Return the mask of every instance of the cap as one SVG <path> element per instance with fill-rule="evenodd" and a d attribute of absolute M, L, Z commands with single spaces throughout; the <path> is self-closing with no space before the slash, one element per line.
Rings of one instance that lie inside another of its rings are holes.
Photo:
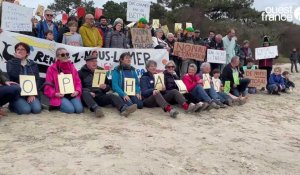
<path fill-rule="evenodd" d="M 200 33 L 200 30 L 195 30 L 195 33 Z"/>
<path fill-rule="evenodd" d="M 92 54 L 83 59 L 86 61 L 89 61 L 95 59 L 97 59 L 97 55 Z"/>

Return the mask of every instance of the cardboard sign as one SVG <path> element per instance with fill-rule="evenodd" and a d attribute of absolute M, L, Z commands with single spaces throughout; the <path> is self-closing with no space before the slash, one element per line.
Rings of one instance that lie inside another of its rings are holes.
<path fill-rule="evenodd" d="M 271 46 L 269 47 L 264 47 L 256 48 L 255 51 L 255 58 L 256 60 L 267 59 L 272 59 L 276 57 L 277 55 L 278 57 L 278 47 L 276 46 Z"/>
<path fill-rule="evenodd" d="M 226 63 L 226 51 L 220 50 L 208 49 L 207 52 L 207 62 L 211 63 L 215 63 L 224 64 Z"/>
<path fill-rule="evenodd" d="M 124 78 L 124 92 L 129 96 L 135 96 L 136 94 L 136 89 L 135 84 L 136 86 L 135 82 L 136 83 L 134 78 Z"/>
<path fill-rule="evenodd" d="M 183 94 L 187 93 L 188 92 L 186 86 L 182 80 L 175 80 L 175 82 L 178 88 L 180 93 Z"/>
<path fill-rule="evenodd" d="M 192 23 L 186 23 L 186 28 L 193 27 Z"/>
<path fill-rule="evenodd" d="M 182 23 L 175 23 L 175 30 L 174 30 L 176 34 L 179 30 L 183 29 L 182 28 Z"/>
<path fill-rule="evenodd" d="M 78 7 L 77 10 L 77 14 L 78 18 L 84 17 L 85 15 L 85 8 L 83 7 Z"/>
<path fill-rule="evenodd" d="M 3 2 L 2 5 L 2 10 L 1 27 L 3 30 L 12 31 L 27 31 L 31 32 L 32 30 L 32 24 L 31 20 L 33 12 L 33 9 L 31 8 L 24 7 L 19 5 L 7 2 Z"/>
<path fill-rule="evenodd" d="M 240 84 L 239 79 L 239 72 L 233 72 L 233 75 L 232 73 L 234 82 L 235 85 L 239 85 Z"/>
<path fill-rule="evenodd" d="M 245 78 L 249 78 L 251 81 L 249 85 L 249 87 L 253 87 L 260 88 L 265 87 L 267 83 L 267 72 L 266 70 L 262 70 L 258 69 L 257 70 L 247 69 L 245 72 L 244 76 Z"/>
<path fill-rule="evenodd" d="M 206 48 L 205 46 L 189 44 L 190 43 L 175 42 L 173 54 L 176 56 L 182 57 L 183 58 L 187 58 L 194 59 L 198 61 L 204 61 L 206 54 Z"/>
<path fill-rule="evenodd" d="M 153 42 L 150 29 L 143 29 L 137 28 L 133 28 L 131 29 L 132 39 L 133 47 L 136 48 L 153 48 Z"/>
<path fill-rule="evenodd" d="M 106 70 L 100 70 L 96 69 L 94 72 L 93 78 L 92 87 L 100 87 L 100 85 L 105 84 L 106 76 Z"/>
<path fill-rule="evenodd" d="M 39 4 L 38 6 L 35 14 L 38 16 L 43 16 L 44 14 L 43 15 L 45 8 L 45 7 Z"/>
<path fill-rule="evenodd" d="M 153 19 L 152 26 L 154 29 L 158 29 L 160 24 L 159 21 L 159 19 Z"/>
<path fill-rule="evenodd" d="M 58 75 L 59 89 L 61 94 L 71 94 L 75 92 L 73 80 L 72 74 L 60 74 Z"/>
<path fill-rule="evenodd" d="M 167 35 L 169 32 L 168 26 L 166 25 L 165 25 L 161 27 L 165 35 Z"/>
<path fill-rule="evenodd" d="M 211 79 L 209 74 L 203 74 L 203 88 L 206 89 L 210 89 L 211 87 Z"/>
<path fill-rule="evenodd" d="M 225 81 L 224 89 L 224 93 L 228 93 L 226 94 L 230 93 L 231 85 L 230 86 L 230 81 Z"/>
<path fill-rule="evenodd" d="M 221 84 L 221 83 L 220 79 L 215 79 L 213 76 L 212 79 L 212 83 L 213 81 L 214 88 L 216 92 L 220 92 Z"/>
<path fill-rule="evenodd" d="M 154 85 L 155 89 L 161 91 L 165 88 L 164 79 L 164 74 L 162 73 L 158 74 L 154 74 L 155 84 Z"/>
<path fill-rule="evenodd" d="M 35 76 L 24 75 L 20 75 L 19 77 L 20 81 L 21 91 L 21 96 L 33 96 L 38 95 L 37 90 L 37 88 Z"/>
<path fill-rule="evenodd" d="M 127 5 L 127 21 L 134 22 L 138 21 L 139 19 L 143 17 L 148 21 L 149 21 L 150 13 L 150 8 L 151 2 L 149 1 L 130 0 L 128 0 Z"/>

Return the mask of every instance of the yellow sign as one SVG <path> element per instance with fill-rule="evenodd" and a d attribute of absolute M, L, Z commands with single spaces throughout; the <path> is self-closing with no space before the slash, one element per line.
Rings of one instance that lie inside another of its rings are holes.
<path fill-rule="evenodd" d="M 105 84 L 106 75 L 106 71 L 104 70 L 100 70 L 96 69 L 94 72 L 93 81 L 92 83 L 92 87 L 100 87 L 100 85 Z"/>
<path fill-rule="evenodd" d="M 215 88 L 216 92 L 220 92 L 221 84 L 221 83 L 220 79 L 215 79 L 213 76 L 212 78 L 212 82 L 213 80 L 214 90 Z"/>
<path fill-rule="evenodd" d="M 182 30 L 182 23 L 175 23 L 175 33 L 177 33 L 181 28 Z"/>
<path fill-rule="evenodd" d="M 210 85 L 211 81 L 210 76 L 209 74 L 203 74 L 203 88 L 206 89 L 210 89 L 211 87 L 211 83 Z"/>
<path fill-rule="evenodd" d="M 155 81 L 155 82 L 154 86 L 156 90 L 163 91 L 161 90 L 165 89 L 164 78 L 164 74 L 160 73 L 161 74 L 156 74 L 154 75 Z"/>
<path fill-rule="evenodd" d="M 61 94 L 70 94 L 74 93 L 75 90 L 74 87 L 73 79 L 72 74 L 60 74 L 59 76 L 58 74 L 59 89 Z"/>
<path fill-rule="evenodd" d="M 186 28 L 193 27 L 192 23 L 186 23 Z"/>
<path fill-rule="evenodd" d="M 37 88 L 35 76 L 24 75 L 20 75 L 19 77 L 20 81 L 21 91 L 21 96 L 33 96 L 38 95 L 37 90 Z"/>
<path fill-rule="evenodd" d="M 40 5 L 39 4 L 36 11 L 36 15 L 39 16 L 43 16 L 43 15 L 45 8 L 44 6 Z"/>
<path fill-rule="evenodd" d="M 185 84 L 184 84 L 182 80 L 175 80 L 175 82 L 178 88 L 180 93 L 183 94 L 187 93 L 187 89 Z"/>
<path fill-rule="evenodd" d="M 169 32 L 168 26 L 166 25 L 165 25 L 161 27 L 165 35 L 166 33 L 166 36 Z"/>
<path fill-rule="evenodd" d="M 153 19 L 152 26 L 154 29 L 160 28 L 159 27 L 159 19 Z"/>
<path fill-rule="evenodd" d="M 136 94 L 135 83 L 135 79 L 133 78 L 124 78 L 124 92 L 129 96 L 135 96 Z"/>

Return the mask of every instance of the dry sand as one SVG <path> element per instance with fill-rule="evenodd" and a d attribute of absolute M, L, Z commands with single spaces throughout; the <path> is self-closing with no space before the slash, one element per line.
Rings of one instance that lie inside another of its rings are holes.
<path fill-rule="evenodd" d="M 280 96 L 272 96 L 264 94 L 252 95 L 250 101 L 243 106 L 205 112 L 195 115 L 185 115 L 181 109 L 178 119 L 172 119 L 159 108 L 141 110 L 127 118 L 120 117 L 116 110 L 112 108 L 105 108 L 106 118 L 94 118 L 92 113 L 88 112 L 80 115 L 68 115 L 57 112 L 44 112 L 38 115 L 20 116 L 10 113 L 8 117 L 0 119 L 0 174 L 6 175 L 25 174 L 23 175 L 48 174 L 71 175 L 87 174 L 108 175 L 166 175 L 213 174 L 268 174 L 293 175 L 300 174 L 300 92 L 297 88 L 292 94 L 284 94 Z M 296 82 L 296 85 L 300 85 L 300 73 L 292 75 L 292 79 Z"/>

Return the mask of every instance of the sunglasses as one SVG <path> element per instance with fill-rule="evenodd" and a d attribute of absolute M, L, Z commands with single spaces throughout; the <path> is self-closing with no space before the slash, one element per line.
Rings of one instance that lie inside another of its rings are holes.
<path fill-rule="evenodd" d="M 53 14 L 46 14 L 46 16 L 51 17 L 53 17 Z"/>
<path fill-rule="evenodd" d="M 175 66 L 167 66 L 167 68 L 175 68 Z"/>
<path fill-rule="evenodd" d="M 69 57 L 69 53 L 63 53 L 59 55 L 62 57 Z"/>

